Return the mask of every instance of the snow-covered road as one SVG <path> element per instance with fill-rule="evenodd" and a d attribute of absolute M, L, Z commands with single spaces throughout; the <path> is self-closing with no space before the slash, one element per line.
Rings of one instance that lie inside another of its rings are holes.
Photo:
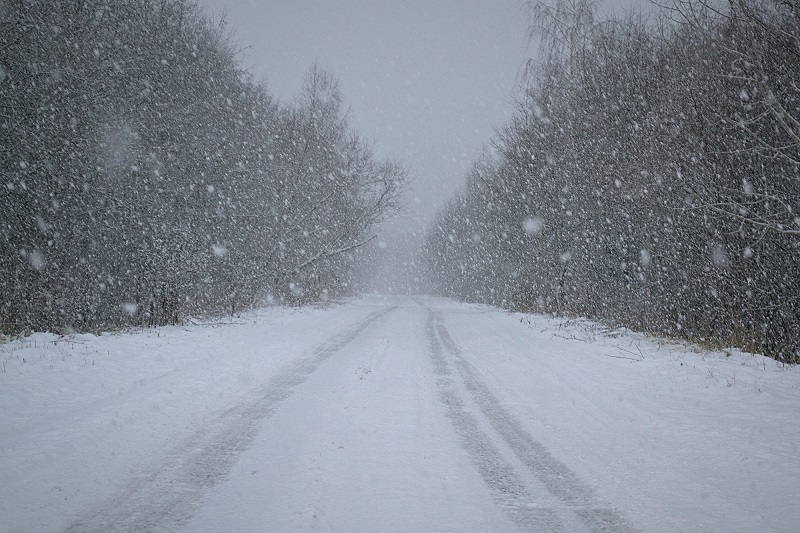
<path fill-rule="evenodd" d="M 800 372 L 761 357 L 737 353 L 704 353 L 625 332 L 608 332 L 593 323 L 526 316 L 430 298 L 372 296 L 320 309 L 266 309 L 234 321 L 103 336 L 80 335 L 67 339 L 41 334 L 0 346 L 0 481 L 0 531 L 796 531 L 800 523 Z"/>

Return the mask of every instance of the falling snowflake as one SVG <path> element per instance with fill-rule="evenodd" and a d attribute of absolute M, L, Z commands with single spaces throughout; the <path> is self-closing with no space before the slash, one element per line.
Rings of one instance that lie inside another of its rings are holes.
<path fill-rule="evenodd" d="M 652 257 L 650 252 L 643 248 L 640 252 L 640 265 L 644 268 L 649 267 L 652 261 Z"/>
<path fill-rule="evenodd" d="M 715 244 L 712 249 L 711 255 L 713 263 L 717 266 L 726 266 L 728 262 L 727 255 L 722 245 L 718 244 Z"/>
<path fill-rule="evenodd" d="M 530 235 L 540 235 L 542 231 L 544 225 L 544 221 L 539 217 L 527 217 L 523 222 L 523 227 L 526 233 Z"/>
<path fill-rule="evenodd" d="M 740 100 L 744 102 L 748 102 L 750 100 L 750 96 L 748 92 L 744 87 L 740 92 L 739 95 Z"/>

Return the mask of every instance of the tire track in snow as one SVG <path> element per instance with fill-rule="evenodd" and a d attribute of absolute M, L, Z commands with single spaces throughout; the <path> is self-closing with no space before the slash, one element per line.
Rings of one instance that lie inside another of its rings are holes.
<path fill-rule="evenodd" d="M 488 420 L 492 427 L 522 462 L 549 491 L 574 512 L 578 519 L 592 531 L 635 532 L 635 528 L 614 509 L 598 505 L 592 491 L 563 463 L 551 455 L 543 445 L 538 442 L 506 411 L 477 374 L 476 370 L 464 357 L 444 326 L 441 314 L 429 310 L 428 333 L 433 349 L 434 366 L 438 369 L 448 366 L 442 347 L 452 358 L 467 391 Z M 525 508 L 525 492 L 519 491 L 515 494 L 518 499 L 517 507 Z M 476 425 L 474 431 L 480 431 Z M 443 402 L 446 396 L 443 392 Z M 478 456 L 481 461 L 485 458 Z"/>
<path fill-rule="evenodd" d="M 396 308 L 388 308 L 372 313 L 355 327 L 333 337 L 313 350 L 309 356 L 290 365 L 253 394 L 251 398 L 225 411 L 216 419 L 199 430 L 170 452 L 159 468 L 145 477 L 130 482 L 123 490 L 77 520 L 67 528 L 66 532 L 132 532 L 175 531 L 189 522 L 200 503 L 205 492 L 226 477 L 238 455 L 248 448 L 261 427 L 261 423 L 275 412 L 282 401 L 290 397 L 297 386 L 301 384 L 325 361 L 337 353 L 373 323 Z"/>
<path fill-rule="evenodd" d="M 436 380 L 441 400 L 446 408 L 446 413 L 459 437 L 462 446 L 466 451 L 485 483 L 491 490 L 499 506 L 505 510 L 512 520 L 525 530 L 534 531 L 563 532 L 563 528 L 556 513 L 551 509 L 530 506 L 534 498 L 520 477 L 492 443 L 490 439 L 479 427 L 477 420 L 468 412 L 463 402 L 455 392 L 450 370 L 441 343 L 437 337 L 433 314 L 429 311 L 426 326 L 426 332 L 431 348 L 430 352 L 435 374 L 439 376 Z"/>

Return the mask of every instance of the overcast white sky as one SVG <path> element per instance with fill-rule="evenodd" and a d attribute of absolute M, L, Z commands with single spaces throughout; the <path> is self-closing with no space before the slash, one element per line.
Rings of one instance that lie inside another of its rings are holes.
<path fill-rule="evenodd" d="M 438 204 L 452 195 L 483 146 L 493 136 L 493 128 L 506 122 L 513 108 L 512 90 L 528 53 L 526 45 L 526 17 L 519 0 L 200 0 L 214 17 L 224 13 L 241 45 L 249 47 L 242 53 L 242 62 L 280 98 L 289 101 L 299 92 L 306 69 L 316 61 L 338 76 L 344 96 L 350 107 L 353 127 L 372 142 L 379 154 L 397 157 L 409 171 L 413 188 L 408 223 L 425 222 Z"/>

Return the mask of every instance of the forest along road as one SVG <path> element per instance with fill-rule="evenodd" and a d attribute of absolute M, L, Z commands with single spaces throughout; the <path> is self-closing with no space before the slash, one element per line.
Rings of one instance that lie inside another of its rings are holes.
<path fill-rule="evenodd" d="M 212 339 L 207 326 L 164 330 L 156 340 L 141 333 L 104 341 L 135 346 L 139 334 L 152 351 L 171 349 L 177 360 L 175 370 L 144 379 L 141 391 L 126 388 L 120 376 L 112 389 L 123 392 L 76 403 L 63 411 L 64 424 L 50 431 L 46 426 L 54 415 L 28 410 L 19 432 L 0 424 L 1 473 L 9 482 L 0 488 L 0 512 L 9 518 L 6 531 L 557 531 L 791 531 L 798 523 L 800 377 L 796 371 L 750 355 L 699 354 L 627 333 L 602 334 L 596 326 L 509 314 L 495 309 L 428 298 L 370 296 L 329 308 L 228 326 Z M 215 357 L 210 374 L 199 361 L 185 366 L 183 351 L 243 350 L 254 345 L 280 342 L 282 358 L 256 349 L 250 359 Z M 106 439 L 92 425 L 112 403 L 117 436 Z M 164 425 L 151 447 L 134 436 L 150 424 Z M 165 391 L 179 403 L 174 412 L 146 407 L 147 402 L 165 402 Z M 40 446 L 61 450 L 60 454 L 25 455 Z M 233 371 L 229 380 L 226 368 L 248 368 L 250 380 Z M 91 442 L 89 455 L 66 443 Z M 199 391 L 216 400 L 196 406 Z M 735 386 L 726 381 L 730 369 L 737 371 Z M 281 363 L 257 365 L 272 356 Z M 146 364 L 131 367 L 147 374 Z M 60 379 L 71 379 L 66 367 Z"/>

